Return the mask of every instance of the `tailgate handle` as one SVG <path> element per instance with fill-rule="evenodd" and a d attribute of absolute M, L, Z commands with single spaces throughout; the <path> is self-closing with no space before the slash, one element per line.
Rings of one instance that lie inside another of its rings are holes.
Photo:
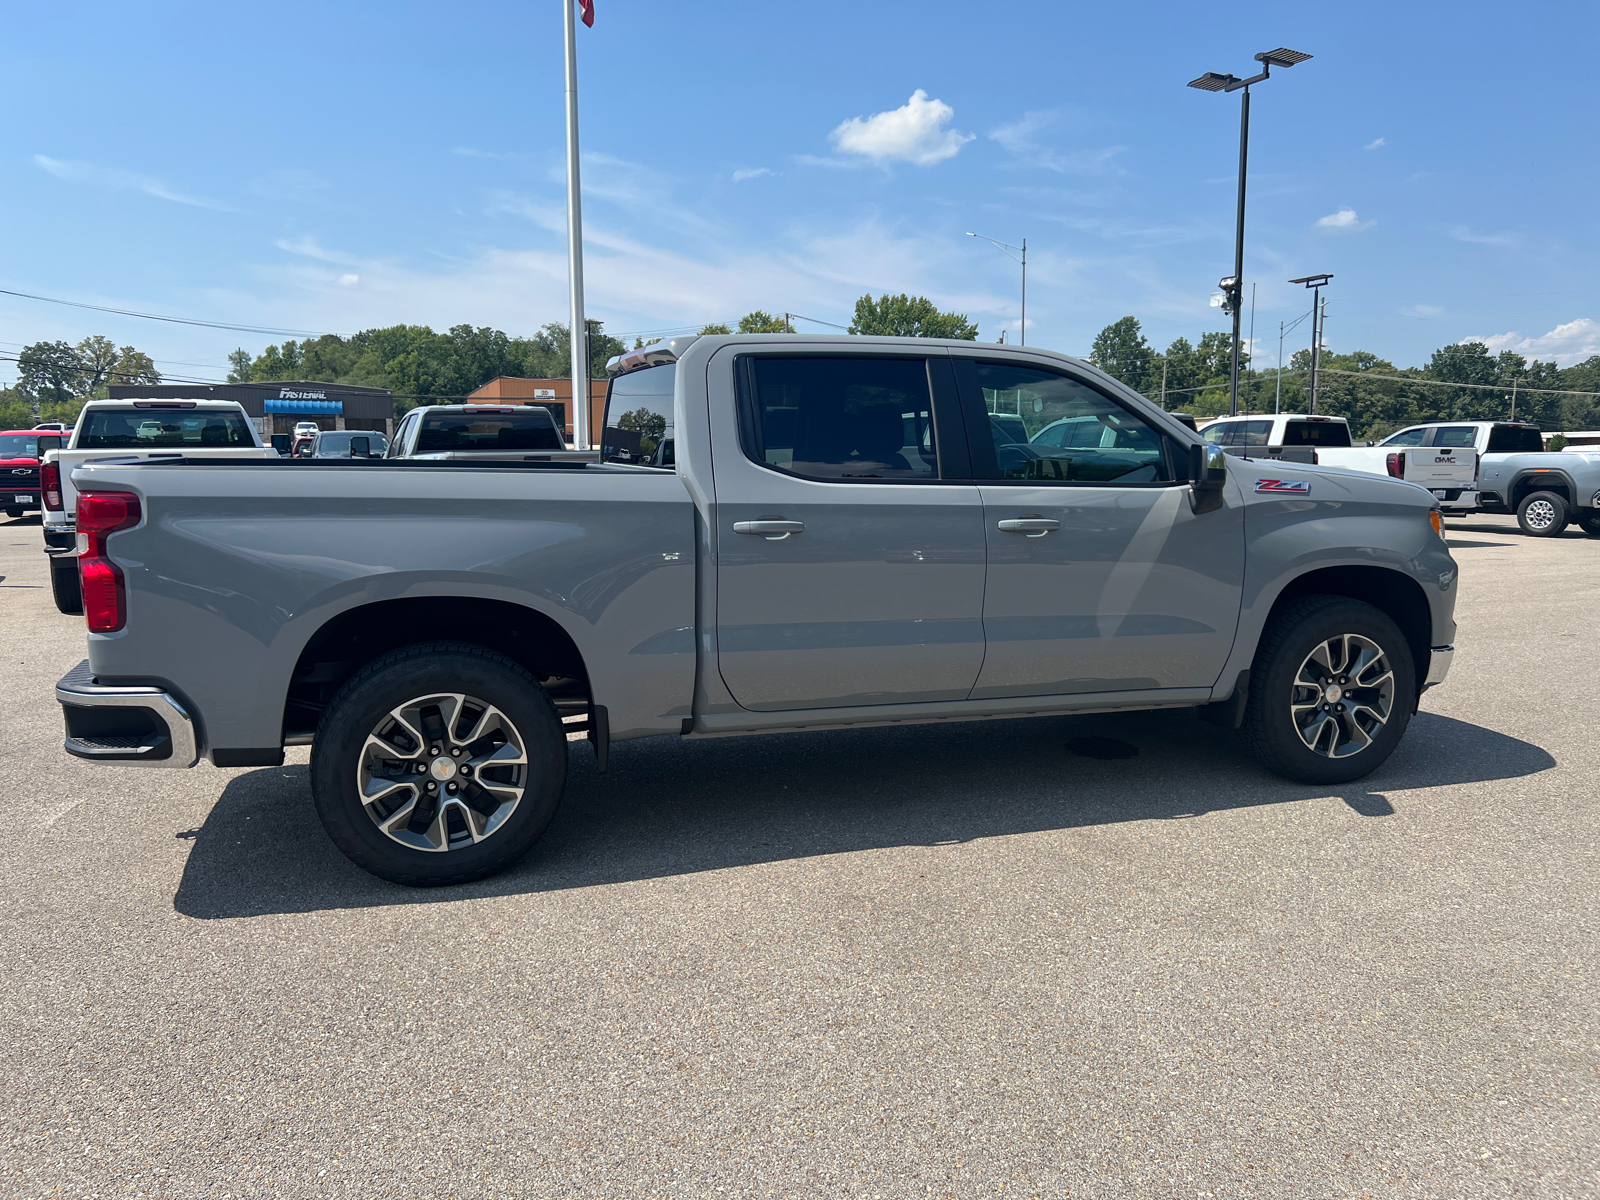
<path fill-rule="evenodd" d="M 1006 519 L 998 521 L 998 530 L 1006 532 L 1021 532 L 1030 537 L 1042 537 L 1060 528 L 1060 522 L 1055 519 L 1030 517 L 1017 519 Z"/>
<path fill-rule="evenodd" d="M 736 534 L 760 535 L 770 540 L 783 540 L 794 534 L 803 532 L 805 528 L 803 522 L 780 519 L 764 519 L 760 520 L 734 522 L 733 529 Z"/>

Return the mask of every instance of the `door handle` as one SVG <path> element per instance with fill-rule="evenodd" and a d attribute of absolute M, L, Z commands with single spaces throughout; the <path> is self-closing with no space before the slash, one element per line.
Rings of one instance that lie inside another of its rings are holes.
<path fill-rule="evenodd" d="M 804 523 L 797 521 L 778 519 L 765 519 L 759 520 L 734 522 L 733 529 L 736 534 L 760 535 L 771 541 L 783 540 L 793 535 L 804 531 Z"/>
<path fill-rule="evenodd" d="M 1037 538 L 1059 529 L 1060 523 L 1057 519 L 1031 518 L 1007 519 L 998 521 L 998 529 L 1005 532 L 1020 532 L 1029 537 Z"/>

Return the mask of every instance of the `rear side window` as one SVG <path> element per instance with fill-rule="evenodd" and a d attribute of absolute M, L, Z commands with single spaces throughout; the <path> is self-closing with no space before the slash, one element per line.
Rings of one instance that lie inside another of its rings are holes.
<path fill-rule="evenodd" d="M 618 457 L 618 450 L 627 450 L 627 461 L 644 461 L 660 466 L 672 466 L 672 442 L 676 364 L 662 364 L 614 378 L 608 388 L 603 454 L 608 460 Z M 619 437 L 613 432 L 621 430 L 623 436 Z"/>
<path fill-rule="evenodd" d="M 1543 440 L 1535 427 L 1498 424 L 1491 428 L 1486 453 L 1519 453 L 1540 452 L 1544 450 Z"/>
<path fill-rule="evenodd" d="M 131 410 L 90 412 L 78 436 L 77 449 L 190 449 L 255 447 L 248 420 L 242 414 L 211 412 L 201 413 L 165 410 Z"/>
<path fill-rule="evenodd" d="M 1348 427 L 1343 421 L 1292 421 L 1287 421 L 1282 445 L 1291 446 L 1349 447 L 1351 443 Z"/>
<path fill-rule="evenodd" d="M 759 464 L 809 478 L 833 481 L 928 481 L 938 476 L 927 367 L 924 360 L 853 356 L 757 357 L 747 358 L 744 376 L 743 433 L 747 452 Z"/>
<path fill-rule="evenodd" d="M 423 416 L 415 453 L 422 454 L 456 451 L 508 451 L 562 450 L 566 448 L 553 419 L 547 410 L 541 408 L 525 413 L 481 413 L 435 412 Z"/>
<path fill-rule="evenodd" d="M 1219 422 L 1207 426 L 1202 435 L 1204 439 L 1214 445 L 1229 446 L 1266 446 L 1269 440 L 1273 422 L 1269 419 Z"/>
<path fill-rule="evenodd" d="M 1474 446 L 1476 430 L 1470 426 L 1444 427 L 1435 429 L 1432 446 L 1442 448 L 1470 448 Z"/>
<path fill-rule="evenodd" d="M 1392 436 L 1380 443 L 1384 446 L 1405 447 L 1420 447 L 1423 443 L 1428 432 L 1427 428 L 1420 427 L 1403 431 Z"/>

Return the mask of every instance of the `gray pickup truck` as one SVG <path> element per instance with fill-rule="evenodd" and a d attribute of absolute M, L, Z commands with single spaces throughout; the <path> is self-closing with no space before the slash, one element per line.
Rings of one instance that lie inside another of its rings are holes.
<path fill-rule="evenodd" d="M 673 468 L 606 462 L 509 459 L 97 462 L 78 468 L 80 556 L 90 657 L 58 684 L 70 754 L 106 763 L 232 767 L 280 764 L 284 746 L 310 743 L 313 800 L 332 840 L 359 865 L 391 881 L 432 886 L 483 877 L 523 855 L 549 823 L 564 788 L 569 734 L 586 731 L 603 771 L 611 742 L 660 735 L 702 737 L 901 723 L 1186 707 L 1234 729 L 1268 770 L 1317 786 L 1336 786 L 1379 767 L 1400 739 L 1424 689 L 1443 680 L 1451 660 L 1457 573 L 1428 493 L 1384 477 L 1230 456 L 1105 374 L 1062 354 L 957 341 L 781 335 L 686 338 L 613 361 L 612 403 L 673 448 Z M 1106 433 L 1057 447 L 1032 435 L 1058 422 L 1093 422 Z"/>

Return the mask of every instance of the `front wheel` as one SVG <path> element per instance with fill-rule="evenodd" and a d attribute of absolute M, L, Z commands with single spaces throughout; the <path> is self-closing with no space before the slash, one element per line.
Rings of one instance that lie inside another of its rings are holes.
<path fill-rule="evenodd" d="M 1579 512 L 1575 519 L 1576 522 L 1585 534 L 1595 537 L 1600 537 L 1600 509 L 1586 509 Z"/>
<path fill-rule="evenodd" d="M 355 863 L 381 878 L 411 886 L 439 886 L 481 879 L 510 865 L 530 849 L 550 822 L 564 789 L 568 747 L 558 714 L 535 678 L 515 662 L 486 648 L 459 643 L 431 643 L 401 649 L 372 662 L 346 682 L 321 718 L 310 761 L 315 807 L 331 839 Z"/>
<path fill-rule="evenodd" d="M 1517 519 L 1522 530 L 1527 536 L 1544 537 L 1553 537 L 1561 534 L 1569 522 L 1569 510 L 1565 498 L 1555 492 L 1539 491 L 1525 496 L 1517 508 Z"/>
<path fill-rule="evenodd" d="M 1416 702 L 1415 668 L 1410 647 L 1393 620 L 1371 604 L 1336 596 L 1313 596 L 1294 601 L 1275 617 L 1264 633 L 1252 667 L 1242 733 L 1256 758 L 1271 771 L 1298 782 L 1321 785 L 1345 783 L 1365 776 L 1388 759 L 1407 727 Z"/>

